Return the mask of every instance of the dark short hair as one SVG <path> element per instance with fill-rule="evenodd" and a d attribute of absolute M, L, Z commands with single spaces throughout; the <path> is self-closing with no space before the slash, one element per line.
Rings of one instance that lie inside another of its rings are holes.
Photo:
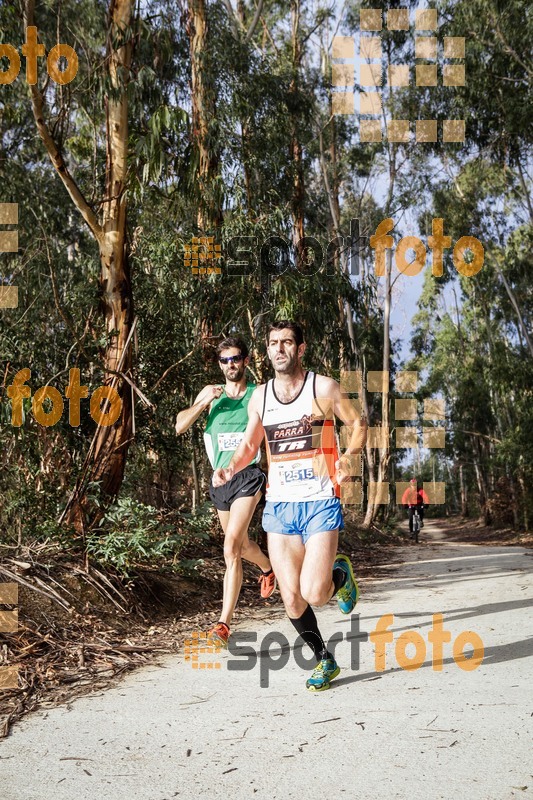
<path fill-rule="evenodd" d="M 304 341 L 303 329 L 296 322 L 285 320 L 277 320 L 269 325 L 267 336 L 267 346 L 270 337 L 270 333 L 274 330 L 290 329 L 293 333 L 297 346 L 301 345 Z"/>
<path fill-rule="evenodd" d="M 243 357 L 244 358 L 248 357 L 249 352 L 246 344 L 244 340 L 240 337 L 232 337 L 234 336 L 226 338 L 219 343 L 217 347 L 217 357 L 220 356 L 221 352 L 226 349 L 235 348 L 239 349 L 240 352 Z"/>

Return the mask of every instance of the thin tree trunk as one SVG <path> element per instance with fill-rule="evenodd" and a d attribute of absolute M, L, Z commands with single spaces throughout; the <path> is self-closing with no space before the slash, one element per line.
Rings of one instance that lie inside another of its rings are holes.
<path fill-rule="evenodd" d="M 386 264 L 385 287 L 384 310 L 383 353 L 382 367 L 383 375 L 382 398 L 382 428 L 386 432 L 384 446 L 380 448 L 380 456 L 378 476 L 378 482 L 386 482 L 388 479 L 388 468 L 390 457 L 389 437 L 390 423 L 390 417 L 389 410 L 390 406 L 389 389 L 389 382 L 388 378 L 390 357 L 390 331 L 391 295 L 392 251 L 387 249 L 386 256 Z"/>
<path fill-rule="evenodd" d="M 249 128 L 246 119 L 240 119 L 241 133 L 241 153 L 247 202 L 247 215 L 250 220 L 253 214 L 253 199 L 252 182 L 249 161 L 250 148 L 249 139 Z M 237 5 L 237 14 L 242 32 L 246 30 L 246 12 L 244 0 L 238 0 Z"/>
<path fill-rule="evenodd" d="M 216 141 L 216 95 L 206 67 L 209 52 L 209 48 L 206 0 L 189 0 L 189 11 L 187 29 L 190 43 L 191 69 L 192 135 L 198 163 L 198 188 L 199 194 L 197 216 L 197 226 L 200 232 L 206 234 L 211 233 L 222 224 L 222 195 L 219 183 L 219 155 L 217 145 L 212 143 Z"/>
<path fill-rule="evenodd" d="M 324 185 L 328 199 L 332 224 L 336 239 L 341 239 L 340 222 L 340 207 L 338 197 L 338 185 L 334 184 L 330 184 L 325 158 L 322 132 L 319 128 L 319 144 L 321 169 Z M 342 324 L 346 326 L 351 345 L 352 355 L 352 359 L 345 358 L 346 367 L 349 368 L 349 361 L 354 360 L 358 360 L 358 353 L 356 343 L 352 309 L 348 302 L 339 298 L 339 313 Z M 349 269 L 346 254 L 346 248 L 341 247 L 340 253 L 339 264 L 340 268 L 344 274 L 348 275 Z"/>
<path fill-rule="evenodd" d="M 365 450 L 368 479 L 367 506 L 363 523 L 364 529 L 369 529 L 373 521 L 375 513 L 375 482 L 376 478 L 375 473 L 375 450 L 371 447 L 371 443 L 368 439 Z M 366 389 L 366 381 L 364 378 L 367 372 L 366 365 L 366 359 L 363 355 L 362 363 L 363 371 L 363 375 L 361 399 L 363 414 L 370 424 L 370 417 L 368 401 L 368 395 Z"/>
<path fill-rule="evenodd" d="M 446 459 L 446 464 L 452 496 L 452 512 L 456 515 L 460 509 L 458 497 L 455 482 L 449 463 Z"/>
<path fill-rule="evenodd" d="M 467 485 L 464 474 L 464 467 L 462 463 L 459 468 L 460 485 L 461 503 L 461 515 L 464 519 L 468 517 L 468 492 Z"/>
<path fill-rule="evenodd" d="M 304 226 L 304 211 L 305 189 L 303 163 L 303 151 L 299 136 L 299 130 L 300 120 L 294 111 L 291 116 L 291 129 L 290 155 L 292 166 L 292 184 L 293 246 L 296 252 L 297 266 L 301 264 L 301 258 L 298 243 L 303 241 L 305 235 Z M 299 33 L 300 21 L 300 0 L 293 0 L 291 8 L 292 16 L 292 63 L 293 75 L 288 93 L 292 98 L 292 103 L 296 104 L 297 96 L 299 89 L 299 74 L 302 51 Z"/>
<path fill-rule="evenodd" d="M 350 369 L 352 364 L 362 369 L 361 391 L 360 396 L 362 416 L 368 422 L 370 417 L 369 412 L 368 396 L 366 388 L 366 364 L 365 357 L 358 350 L 356 340 L 352 309 L 349 303 L 339 298 L 339 314 L 342 325 L 346 327 L 351 347 L 351 356 L 345 356 L 345 368 Z M 318 133 L 321 170 L 328 201 L 333 228 L 336 238 L 341 239 L 340 222 L 340 205 L 338 199 L 338 183 L 330 183 L 325 157 L 322 131 L 319 127 Z M 375 460 L 374 451 L 367 442 L 365 449 L 367 470 L 369 483 L 372 487 L 372 497 L 367 499 L 367 508 L 363 525 L 367 529 L 371 525 L 374 515 L 374 508 Z M 349 271 L 345 247 L 341 247 L 339 262 L 340 269 L 347 275 Z M 335 147 L 330 152 L 330 158 L 335 159 Z M 333 173 L 335 177 L 336 166 L 333 162 Z"/>
<path fill-rule="evenodd" d="M 200 485 L 198 475 L 197 458 L 194 437 L 191 430 L 191 468 L 193 480 L 193 495 L 191 507 L 192 511 L 195 511 L 197 505 L 198 505 L 200 497 Z"/>
<path fill-rule="evenodd" d="M 523 468 L 520 468 L 518 475 L 518 480 L 521 488 L 522 494 L 523 512 L 524 528 L 527 533 L 529 530 L 528 501 L 528 496 L 526 486 L 526 482 Z"/>
<path fill-rule="evenodd" d="M 379 448 L 378 474 L 377 483 L 388 483 L 388 469 L 390 458 L 390 447 L 389 443 L 390 429 L 389 398 L 389 382 L 388 378 L 390 355 L 390 322 L 392 291 L 392 250 L 387 248 L 385 263 L 385 285 L 382 369 L 383 373 L 382 402 L 382 428 L 384 432 L 384 445 Z M 393 200 L 396 174 L 395 145 L 389 144 L 388 149 L 389 183 L 385 211 L 385 218 L 388 218 Z M 377 510 L 373 497 L 369 497 L 367 512 L 365 518 L 365 526 L 370 527 Z"/>
<path fill-rule="evenodd" d="M 475 439 L 473 442 L 473 460 L 479 495 L 480 509 L 480 516 L 484 523 L 488 525 L 490 522 L 490 513 L 487 505 L 488 495 L 486 479 L 482 469 L 479 439 Z"/>
<path fill-rule="evenodd" d="M 320 131 L 320 157 L 322 170 L 330 207 L 330 219 L 328 225 L 330 236 L 330 241 L 336 238 L 340 238 L 340 217 L 339 186 L 337 164 L 336 131 L 335 120 L 332 104 L 332 92 L 330 92 L 330 134 L 329 161 L 331 173 L 331 183 L 329 184 L 324 157 L 322 135 Z M 351 317 L 351 310 L 346 302 L 339 295 L 338 300 L 339 317 L 342 329 L 353 328 L 353 322 L 350 327 Z M 341 369 L 349 370 L 351 360 L 345 350 L 344 342 L 341 338 L 339 358 Z M 335 271 L 347 271 L 339 255 L 339 251 L 335 250 L 333 257 Z M 355 353 L 354 341 L 352 342 L 352 357 Z"/>
<path fill-rule="evenodd" d="M 530 336 L 522 314 L 514 292 L 506 278 L 504 273 L 499 264 L 497 255 L 494 255 L 493 262 L 498 273 L 502 281 L 510 301 L 516 313 L 520 327 L 528 346 L 531 355 L 533 356 L 533 342 Z"/>
<path fill-rule="evenodd" d="M 513 422 L 507 395 L 501 398 L 495 387 L 490 393 L 491 404 L 497 424 L 497 428 L 500 439 L 503 440 L 505 426 L 500 411 L 502 408 L 506 418 L 509 428 L 512 428 Z M 519 527 L 518 502 L 518 496 L 512 471 L 512 465 L 506 462 L 506 472 L 512 495 L 511 507 L 513 516 L 513 524 L 515 529 Z M 495 374 L 494 344 L 490 320 L 485 310 L 485 327 L 489 350 L 491 367 L 490 375 Z"/>

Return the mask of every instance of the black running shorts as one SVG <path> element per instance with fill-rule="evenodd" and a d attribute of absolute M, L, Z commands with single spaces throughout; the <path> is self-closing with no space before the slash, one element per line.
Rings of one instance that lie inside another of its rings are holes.
<path fill-rule="evenodd" d="M 232 479 L 221 487 L 214 488 L 211 480 L 209 488 L 209 495 L 216 509 L 223 511 L 229 511 L 233 502 L 240 497 L 253 497 L 260 489 L 264 495 L 266 480 L 266 475 L 258 465 L 250 465 L 234 475 Z"/>

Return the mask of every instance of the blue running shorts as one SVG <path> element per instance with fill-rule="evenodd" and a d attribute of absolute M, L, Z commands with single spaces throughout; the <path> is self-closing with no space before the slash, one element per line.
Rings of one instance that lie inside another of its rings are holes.
<path fill-rule="evenodd" d="M 262 523 L 264 530 L 268 532 L 289 535 L 301 535 L 304 545 L 311 535 L 319 532 L 340 530 L 344 528 L 341 506 L 339 498 L 334 497 L 329 499 L 300 502 L 277 502 L 267 501 L 263 512 Z"/>

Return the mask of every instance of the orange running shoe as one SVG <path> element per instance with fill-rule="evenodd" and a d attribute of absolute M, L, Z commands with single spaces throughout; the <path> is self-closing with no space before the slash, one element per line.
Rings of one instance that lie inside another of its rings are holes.
<path fill-rule="evenodd" d="M 276 588 L 277 584 L 275 575 L 273 571 L 266 575 L 262 574 L 259 578 L 257 582 L 261 584 L 260 592 L 263 599 L 268 599 L 272 595 Z"/>
<path fill-rule="evenodd" d="M 227 649 L 230 632 L 229 628 L 224 622 L 220 622 L 207 632 L 207 639 L 217 645 Z"/>

